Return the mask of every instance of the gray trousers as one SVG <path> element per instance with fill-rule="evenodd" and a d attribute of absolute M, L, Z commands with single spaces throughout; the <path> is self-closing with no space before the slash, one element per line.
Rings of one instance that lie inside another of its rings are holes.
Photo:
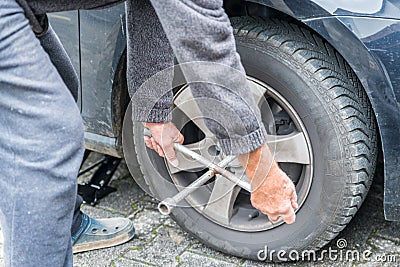
<path fill-rule="evenodd" d="M 0 220 L 4 236 L 5 266 L 72 266 L 71 229 L 74 207 L 76 203 L 76 178 L 83 152 L 83 128 L 81 119 L 73 98 L 30 28 L 21 8 L 12 0 L 2 0 L 0 5 L 0 151 L 2 172 L 0 176 Z M 167 112 L 172 102 L 172 96 L 170 91 L 160 97 L 153 106 L 146 105 L 148 101 L 138 102 L 141 84 L 153 76 L 155 72 L 173 64 L 173 51 L 179 62 L 205 61 L 218 63 L 236 70 L 243 75 L 243 70 L 236 52 L 231 27 L 220 0 L 161 0 L 143 1 L 136 0 L 127 2 L 128 46 L 128 86 L 137 110 L 133 119 L 140 121 L 165 121 L 169 119 Z M 233 75 L 235 87 L 231 90 L 222 85 L 212 85 L 196 84 L 192 87 L 193 95 L 215 100 L 233 109 L 235 116 L 221 124 L 207 121 L 208 126 L 218 137 L 225 152 L 235 154 L 249 152 L 265 142 L 265 128 L 259 124 L 260 116 L 249 94 L 247 84 Z M 101 7 L 117 1 L 75 1 L 30 0 L 30 4 L 37 13 L 72 9 Z M 210 78 L 195 72 L 196 68 L 190 66 L 184 71 L 189 80 L 204 80 Z M 203 106 L 202 111 L 210 116 L 219 111 Z M 170 79 L 163 82 L 168 87 Z"/>
<path fill-rule="evenodd" d="M 76 178 L 83 154 L 83 126 L 79 112 L 74 100 L 45 52 L 31 30 L 22 10 L 13 0 L 2 0 L 0 4 L 0 152 L 1 163 L 0 184 L 0 220 L 4 237 L 4 259 L 6 266 L 72 266 L 71 233 L 71 226 L 76 194 Z"/>

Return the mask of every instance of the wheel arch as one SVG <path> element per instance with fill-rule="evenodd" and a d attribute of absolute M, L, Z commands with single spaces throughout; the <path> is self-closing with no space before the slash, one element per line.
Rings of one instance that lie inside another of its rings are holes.
<path fill-rule="evenodd" d="M 400 165 L 400 157 L 397 155 L 400 150 L 400 144 L 397 140 L 400 133 L 400 109 L 394 93 L 393 88 L 384 66 L 377 57 L 372 54 L 357 36 L 357 35 L 348 28 L 337 18 L 311 0 L 302 1 L 302 8 L 294 10 L 284 1 L 250 0 L 241 0 L 225 6 L 227 12 L 230 16 L 245 15 L 264 17 L 278 17 L 299 24 L 313 31 L 335 48 L 347 62 L 351 67 L 360 81 L 369 98 L 377 122 L 383 155 L 384 163 L 384 179 L 385 189 L 384 204 L 385 218 L 388 220 L 400 220 L 400 195 L 395 190 L 400 187 L 400 170 L 396 167 Z"/>

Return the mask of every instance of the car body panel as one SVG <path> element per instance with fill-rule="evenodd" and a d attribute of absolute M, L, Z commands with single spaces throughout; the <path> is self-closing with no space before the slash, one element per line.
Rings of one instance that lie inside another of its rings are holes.
<path fill-rule="evenodd" d="M 399 0 L 374 0 L 370 1 L 360 0 L 351 0 L 353 1 L 345 0 L 334 1 L 326 0 L 246 0 L 244 1 L 258 3 L 262 5 L 267 6 L 279 11 L 299 20 L 314 18 L 319 18 L 329 16 L 358 16 L 375 17 L 400 19 L 400 15 Z"/>
<path fill-rule="evenodd" d="M 119 63 L 126 46 L 125 13 L 124 4 L 107 9 L 86 11 L 79 11 L 80 15 L 81 73 L 82 99 L 82 115 L 87 132 L 93 133 L 109 137 L 117 137 L 119 133 L 115 128 L 112 107 L 113 96 L 110 93 Z"/>
<path fill-rule="evenodd" d="M 334 33 L 336 30 L 326 30 L 327 34 L 323 35 L 339 51 L 349 63 L 359 78 L 365 89 L 370 99 L 378 123 L 384 157 L 385 187 L 384 205 L 386 219 L 393 220 L 400 217 L 400 193 L 398 189 L 400 188 L 400 171 L 399 167 L 400 157 L 400 142 L 397 141 L 400 134 L 400 117 L 399 104 L 396 98 L 400 92 L 399 84 L 389 79 L 394 70 L 393 67 L 398 70 L 399 66 L 395 66 L 393 62 L 400 62 L 398 52 L 390 49 L 381 49 L 378 51 L 372 51 L 373 43 L 356 43 L 350 36 L 343 33 L 339 35 Z M 314 28 L 319 28 L 332 27 L 337 29 L 337 24 L 333 18 L 325 18 L 318 20 L 308 21 L 307 25 Z M 340 18 L 344 21 L 352 20 L 354 24 L 361 18 L 347 18 Z M 387 61 L 387 57 L 397 57 L 394 61 Z"/>
<path fill-rule="evenodd" d="M 79 27 L 79 15 L 78 11 L 70 11 L 64 12 L 52 13 L 48 15 L 50 22 L 52 26 L 57 32 L 61 32 L 63 34 L 59 34 L 59 37 L 66 50 L 77 73 L 79 76 L 81 66 L 80 65 L 80 60 Z M 78 105 L 81 110 L 81 89 L 79 89 L 78 94 Z"/>
<path fill-rule="evenodd" d="M 400 92 L 400 34 L 400 2 L 396 0 L 375 0 L 371 1 L 357 0 L 352 1 L 342 0 L 338 1 L 322 0 L 226 0 L 226 6 L 244 9 L 245 3 L 265 7 L 311 28 L 333 46 L 346 60 L 354 70 L 364 87 L 371 102 L 379 128 L 384 158 L 385 182 L 385 195 L 384 199 L 385 217 L 390 220 L 400 219 L 400 145 L 398 141 L 400 134 L 400 110 L 399 106 Z M 124 4 L 109 9 L 92 11 L 78 11 L 79 20 L 80 56 L 82 92 L 82 115 L 85 122 L 87 147 L 102 152 L 122 156 L 122 152 L 117 148 L 118 140 L 120 134 L 116 117 L 118 117 L 113 100 L 116 93 L 115 84 L 116 71 L 126 47 L 124 19 Z M 76 38 L 65 42 L 68 52 L 76 49 Z M 64 35 L 66 30 L 64 26 L 55 26 L 56 30 Z M 232 14 L 243 14 L 251 9 L 240 11 Z M 66 44 L 72 41 L 75 45 Z"/>
<path fill-rule="evenodd" d="M 312 2 L 317 4 L 325 10 L 331 15 L 338 16 L 363 16 L 368 17 L 400 19 L 400 8 L 398 0 L 378 0 L 372 1 L 358 0 L 354 0 L 350 1 L 346 0 L 329 1 L 325 0 L 313 0 Z"/>
<path fill-rule="evenodd" d="M 78 103 L 85 126 L 85 142 L 86 148 L 114 156 L 123 157 L 123 153 L 120 144 L 120 104 L 118 100 L 119 92 L 125 88 L 117 88 L 121 83 L 115 80 L 119 75 L 117 71 L 123 62 L 123 56 L 126 48 L 125 5 L 120 4 L 108 9 L 84 11 L 86 10 L 59 12 L 49 14 L 49 21 L 58 34 L 74 65 L 80 80 L 80 86 Z"/>

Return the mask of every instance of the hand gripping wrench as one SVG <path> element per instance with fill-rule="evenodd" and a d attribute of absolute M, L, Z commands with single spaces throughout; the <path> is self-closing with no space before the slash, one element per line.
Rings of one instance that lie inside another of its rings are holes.
<path fill-rule="evenodd" d="M 228 156 L 217 164 L 213 163 L 199 154 L 194 152 L 182 145 L 175 143 L 174 147 L 176 151 L 184 154 L 201 163 L 206 166 L 209 170 L 204 174 L 197 179 L 184 189 L 174 196 L 165 199 L 159 203 L 158 208 L 159 212 L 164 215 L 169 215 L 172 211 L 178 204 L 181 201 L 194 191 L 198 189 L 213 177 L 218 174 L 236 184 L 242 188 L 250 192 L 251 191 L 251 187 L 249 183 L 244 181 L 237 177 L 232 173 L 223 168 L 227 167 L 226 166 L 236 158 L 236 156 Z M 151 137 L 151 132 L 145 127 L 144 132 L 145 136 Z"/>

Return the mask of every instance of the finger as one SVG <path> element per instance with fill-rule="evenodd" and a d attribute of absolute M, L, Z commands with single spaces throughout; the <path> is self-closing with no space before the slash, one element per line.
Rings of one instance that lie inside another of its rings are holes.
<path fill-rule="evenodd" d="M 286 182 L 283 186 L 285 194 L 289 197 L 291 197 L 293 193 L 294 190 L 295 192 L 295 187 L 293 183 L 291 181 L 287 181 L 289 182 Z"/>
<path fill-rule="evenodd" d="M 267 215 L 268 219 L 273 223 L 279 220 L 279 216 L 275 215 Z"/>
<path fill-rule="evenodd" d="M 157 144 L 157 151 L 160 156 L 165 158 L 165 156 L 164 152 L 159 144 L 158 146 Z"/>
<path fill-rule="evenodd" d="M 178 167 L 179 163 L 178 159 L 177 159 L 176 155 L 172 142 L 167 145 L 164 146 L 164 152 L 165 156 L 169 163 L 175 167 Z"/>
<path fill-rule="evenodd" d="M 157 153 L 158 153 L 160 157 L 164 157 L 165 156 L 161 147 L 157 144 L 156 147 L 156 149 L 155 149 Z"/>
<path fill-rule="evenodd" d="M 178 138 L 176 142 L 180 144 L 183 144 L 184 141 L 184 137 L 181 133 L 180 135 L 179 133 Z"/>
<path fill-rule="evenodd" d="M 153 146 L 152 145 L 149 137 L 145 136 L 144 138 L 144 142 L 147 147 L 151 149 L 153 149 Z"/>
<path fill-rule="evenodd" d="M 294 210 L 295 208 L 295 210 L 299 208 L 299 206 L 297 202 L 297 195 L 296 191 L 293 191 L 293 193 L 291 199 L 291 204 L 293 208 Z"/>
<path fill-rule="evenodd" d="M 291 210 L 287 213 L 282 215 L 281 216 L 286 223 L 289 224 L 293 224 L 295 221 L 296 216 L 294 211 L 293 209 L 289 209 Z"/>
<path fill-rule="evenodd" d="M 156 142 L 154 138 L 152 138 L 150 139 L 151 143 L 151 144 L 153 148 L 153 150 L 159 154 L 159 156 L 162 156 L 163 154 L 159 152 L 161 151 L 160 147 L 157 142 Z"/>
<path fill-rule="evenodd" d="M 151 144 L 154 150 L 158 153 L 157 145 L 158 145 L 154 138 L 150 138 Z"/>
<path fill-rule="evenodd" d="M 300 207 L 299 206 L 297 202 L 293 200 L 291 200 L 291 205 L 294 210 L 296 210 Z"/>

